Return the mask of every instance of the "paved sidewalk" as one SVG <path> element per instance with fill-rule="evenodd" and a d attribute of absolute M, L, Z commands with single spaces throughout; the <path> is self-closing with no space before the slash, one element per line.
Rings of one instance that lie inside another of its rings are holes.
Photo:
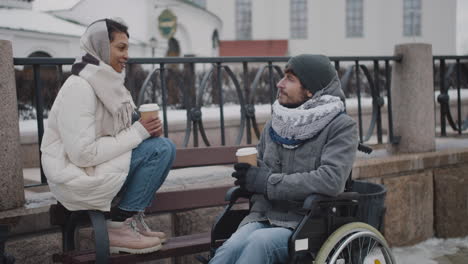
<path fill-rule="evenodd" d="M 402 248 L 393 248 L 394 255 L 398 264 L 468 264 L 468 237 L 463 238 L 440 239 L 434 238 L 427 240 L 416 245 Z"/>

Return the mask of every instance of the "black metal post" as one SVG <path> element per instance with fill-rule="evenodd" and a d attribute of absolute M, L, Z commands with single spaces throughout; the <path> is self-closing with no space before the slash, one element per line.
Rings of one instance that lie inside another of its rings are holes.
<path fill-rule="evenodd" d="M 378 144 L 382 144 L 382 126 L 381 107 L 381 100 L 383 100 L 380 96 L 380 92 L 379 71 L 379 62 L 376 60 L 374 60 L 374 84 L 376 95 L 377 105 L 378 103 L 377 112 L 377 132 Z"/>
<path fill-rule="evenodd" d="M 198 131 L 199 127 L 198 126 L 198 122 L 193 122 L 193 145 L 194 147 L 198 147 L 199 146 L 198 139 Z"/>
<path fill-rule="evenodd" d="M 220 116 L 221 139 L 221 145 L 225 146 L 225 132 L 224 119 L 223 100 L 222 81 L 222 66 L 220 62 L 219 62 L 215 65 L 217 65 L 217 85 L 219 93 Z"/>
<path fill-rule="evenodd" d="M 165 71 L 166 71 L 164 63 L 160 63 L 160 80 L 162 92 L 162 101 L 163 115 L 164 137 L 168 137 L 168 131 L 167 112 L 167 93 L 168 95 L 165 77 Z"/>
<path fill-rule="evenodd" d="M 340 64 L 339 60 L 335 60 L 337 61 L 334 61 L 335 71 L 336 69 L 338 76 L 339 74 Z"/>
<path fill-rule="evenodd" d="M 362 144 L 363 141 L 363 132 L 362 115 L 361 100 L 360 87 L 359 68 L 359 62 L 357 59 L 355 62 L 355 71 L 356 85 L 358 101 L 358 110 L 359 130 L 359 139 Z"/>
<path fill-rule="evenodd" d="M 461 103 L 461 90 L 460 65 L 460 59 L 456 59 L 456 69 L 457 89 L 457 107 L 458 127 L 458 134 L 461 135 L 462 133 L 462 122 Z"/>
<path fill-rule="evenodd" d="M 448 95 L 445 89 L 445 60 L 441 58 L 440 63 L 439 71 L 440 84 L 440 88 L 439 86 L 440 92 L 440 98 L 443 98 Z M 442 136 L 446 136 L 446 116 L 447 114 L 446 109 L 446 105 L 443 101 L 439 101 L 440 107 L 440 116 L 441 134 Z"/>
<path fill-rule="evenodd" d="M 43 114 L 43 108 L 42 83 L 40 77 L 40 65 L 38 64 L 34 64 L 33 66 L 34 78 L 34 85 L 35 97 L 36 111 L 37 119 L 38 135 L 39 155 L 39 159 L 40 161 L 42 155 L 40 151 L 40 147 L 42 142 L 42 138 L 44 133 Z M 40 162 L 41 184 L 43 184 L 47 183 L 47 180 L 43 171 L 42 164 Z"/>
<path fill-rule="evenodd" d="M 388 126 L 388 142 L 392 144 L 395 144 L 393 132 L 393 124 L 392 109 L 392 105 L 390 79 L 390 69 L 389 60 L 385 60 L 385 86 L 387 93 L 387 106 Z"/>
<path fill-rule="evenodd" d="M 270 88 L 271 94 L 271 103 L 273 104 L 276 99 L 276 96 L 274 87 L 273 72 L 273 68 L 272 61 L 269 61 L 268 63 L 269 81 Z"/>
<path fill-rule="evenodd" d="M 245 95 L 244 99 L 245 99 L 244 103 L 250 102 L 249 97 L 250 99 L 250 84 L 249 79 L 248 64 L 247 62 L 243 62 L 243 83 L 244 88 L 243 90 Z M 246 119 L 246 138 L 247 144 L 251 144 L 252 142 L 251 127 L 251 122 L 250 124 L 251 119 L 247 117 L 247 113 L 243 113 L 245 117 L 241 117 Z M 242 106 L 240 107 L 245 109 L 246 105 L 240 105 Z"/>

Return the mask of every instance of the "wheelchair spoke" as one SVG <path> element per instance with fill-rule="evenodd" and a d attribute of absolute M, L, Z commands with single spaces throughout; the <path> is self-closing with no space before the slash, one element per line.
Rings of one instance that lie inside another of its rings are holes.
<path fill-rule="evenodd" d="M 359 248 L 359 259 L 362 260 L 362 250 L 363 244 L 361 238 L 361 237 L 358 238 Z"/>
<path fill-rule="evenodd" d="M 352 250 L 350 245 L 347 246 L 348 254 L 348 263 L 353 263 L 351 262 L 352 260 Z"/>

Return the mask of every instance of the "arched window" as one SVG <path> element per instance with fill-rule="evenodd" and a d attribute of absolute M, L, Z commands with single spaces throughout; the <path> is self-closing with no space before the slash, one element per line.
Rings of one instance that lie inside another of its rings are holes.
<path fill-rule="evenodd" d="M 179 42 L 173 37 L 169 39 L 168 48 L 166 55 L 168 57 L 176 57 L 180 56 L 180 47 Z"/>
<path fill-rule="evenodd" d="M 218 31 L 216 30 L 215 29 L 212 35 L 212 48 L 214 49 L 218 48 L 220 43 Z"/>
<path fill-rule="evenodd" d="M 27 57 L 40 57 L 45 58 L 43 57 L 49 58 L 53 57 L 48 53 L 44 51 L 39 51 L 41 50 L 33 52 Z M 56 68 L 56 66 L 52 65 L 41 65 L 41 68 L 42 70 L 47 69 L 51 69 L 55 70 Z M 32 70 L 32 66 L 28 65 L 24 67 L 26 68 L 24 69 L 28 69 L 31 68 Z"/>
<path fill-rule="evenodd" d="M 296 39 L 307 39 L 307 25 L 308 17 L 307 0 L 290 0 L 290 26 L 291 38 Z"/>
<path fill-rule="evenodd" d="M 52 57 L 49 53 L 42 51 L 36 51 L 32 53 L 27 57 Z"/>

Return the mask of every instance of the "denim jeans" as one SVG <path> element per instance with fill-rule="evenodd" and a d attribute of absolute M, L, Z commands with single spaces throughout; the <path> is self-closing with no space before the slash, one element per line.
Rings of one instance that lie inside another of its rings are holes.
<path fill-rule="evenodd" d="M 245 225 L 238 229 L 221 247 L 217 249 L 215 256 L 211 259 L 210 264 L 246 264 L 244 263 L 261 264 L 286 263 L 288 259 L 288 241 L 293 231 L 290 229 L 272 226 L 266 222 L 253 222 Z"/>
<path fill-rule="evenodd" d="M 150 137 L 138 145 L 132 152 L 129 174 L 121 190 L 118 195 L 121 199 L 118 203 L 119 208 L 126 211 L 143 212 L 146 207 L 150 206 L 154 198 L 155 193 L 163 183 L 167 176 L 174 160 L 176 151 L 174 143 L 169 139 L 162 137 Z"/>

